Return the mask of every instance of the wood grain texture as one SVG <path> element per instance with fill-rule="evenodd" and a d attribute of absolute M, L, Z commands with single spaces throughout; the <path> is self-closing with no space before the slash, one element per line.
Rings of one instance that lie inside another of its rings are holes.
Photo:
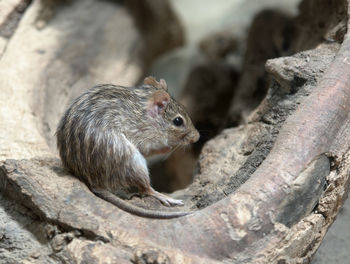
<path fill-rule="evenodd" d="M 193 185 L 173 196 L 181 196 L 193 211 L 191 215 L 169 220 L 146 219 L 129 214 L 94 196 L 83 183 L 69 175 L 50 151 L 41 126 L 50 117 L 45 110 L 49 108 L 44 99 L 49 90 L 55 95 L 61 94 L 60 90 L 55 91 L 57 79 L 65 75 L 68 82 L 81 88 L 90 81 L 89 68 L 75 68 L 71 71 L 73 65 L 82 66 L 78 57 L 68 55 L 77 50 L 80 55 L 86 54 L 76 46 L 62 46 L 62 41 L 57 44 L 47 43 L 46 55 L 37 50 L 38 41 L 22 50 L 23 54 L 35 52 L 21 67 L 11 64 L 19 47 L 27 47 L 23 43 L 36 37 L 53 36 L 64 33 L 52 29 L 55 25 L 66 26 L 64 13 L 58 14 L 41 32 L 32 27 L 32 23 L 39 9 L 38 2 L 34 1 L 18 28 L 0 62 L 1 76 L 0 85 L 8 87 L 7 94 L 3 95 L 2 113 L 11 113 L 2 119 L 1 144 L 1 155 L 0 186 L 2 195 L 28 209 L 26 215 L 41 222 L 42 228 L 39 232 L 52 247 L 55 261 L 98 263 L 112 261 L 124 263 L 301 263 L 309 261 L 319 245 L 327 229 L 334 220 L 349 191 L 350 159 L 349 149 L 350 67 L 350 35 L 346 34 L 339 50 L 326 48 L 337 55 L 326 71 L 318 81 L 317 86 L 305 91 L 305 95 L 295 100 L 295 104 L 280 123 L 273 124 L 266 119 L 254 128 L 253 122 L 243 127 L 227 130 L 207 144 L 201 158 L 202 165 Z M 261 142 L 251 139 L 235 146 L 232 142 L 238 133 L 261 137 L 272 130 L 276 135 L 272 149 L 265 152 L 267 156 L 259 160 L 248 180 L 237 189 L 225 192 L 221 184 L 235 173 L 228 164 L 237 153 L 236 149 L 248 154 Z M 149 198 L 144 200 L 135 198 L 131 202 L 162 208 Z M 272 70 L 272 76 L 279 76 L 281 82 L 280 89 L 289 84 L 287 76 Z M 110 29 L 101 18 L 92 30 L 97 34 L 101 28 Z M 201 207 L 195 200 L 206 195 L 214 198 Z M 76 1 L 66 15 L 73 17 L 71 12 L 80 5 L 86 5 L 86 1 Z M 110 77 L 112 72 L 101 74 L 106 64 L 101 65 L 95 76 Z M 20 125 L 15 126 L 11 120 L 16 120 L 17 113 L 24 113 Z M 38 107 L 32 107 L 34 92 L 44 96 L 37 100 Z M 56 111 L 60 111 L 61 104 L 52 97 L 50 103 L 58 105 Z M 313 77 L 323 71 L 310 70 L 308 74 Z M 135 30 L 129 44 L 139 38 Z M 138 68 L 135 76 L 130 70 L 134 80 L 143 69 Z M 286 88 L 284 96 L 291 96 L 291 91 Z M 115 11 L 125 15 L 118 5 Z M 216 169 L 205 170 L 214 163 Z M 284 59 L 293 61 L 298 55 Z M 275 131 L 270 128 L 271 124 L 279 128 Z M 130 18 L 124 16 L 126 24 L 130 22 Z M 89 32 L 85 32 L 85 40 L 89 39 Z M 113 46 L 115 38 L 111 38 L 109 44 Z M 58 56 L 59 51 L 64 51 L 65 56 Z M 42 81 L 48 85 L 36 87 Z M 219 150 L 215 149 L 215 145 L 224 146 Z M 32 65 L 40 65 L 31 72 Z M 266 102 L 262 112 L 270 106 Z M 79 32 L 79 28 L 70 28 L 75 32 Z M 300 56 L 310 56 L 305 51 Z M 110 12 L 111 18 L 118 19 Z M 206 185 L 205 180 L 213 183 Z M 326 49 L 320 45 L 319 49 Z"/>

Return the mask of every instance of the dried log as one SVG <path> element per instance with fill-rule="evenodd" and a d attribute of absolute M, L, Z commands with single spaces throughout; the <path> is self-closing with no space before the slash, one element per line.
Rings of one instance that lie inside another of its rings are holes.
<path fill-rule="evenodd" d="M 17 68 L 8 64 L 13 60 L 15 47 L 23 42 L 24 30 L 37 37 L 48 34 L 50 27 L 39 33 L 30 26 L 38 7 L 35 1 L 24 17 L 0 62 L 0 68 L 8 79 L 1 80 L 0 87 L 8 83 L 10 100 L 3 100 L 2 110 L 10 112 L 14 121 L 19 111 L 24 111 L 23 126 L 12 126 L 9 117 L 3 116 L 3 127 L 8 126 L 1 132 L 2 154 L 1 159 L 14 158 L 3 161 L 0 172 L 1 191 L 8 198 L 29 209 L 28 215 L 43 225 L 44 242 L 51 245 L 54 261 L 99 263 L 109 261 L 120 263 L 282 263 L 309 261 L 319 244 L 328 227 L 333 221 L 349 191 L 349 124 L 350 93 L 347 88 L 350 84 L 350 33 L 346 36 L 335 59 L 316 87 L 301 102 L 299 106 L 283 125 L 269 154 L 247 181 L 234 192 L 201 210 L 193 210 L 192 215 L 170 220 L 152 220 L 131 215 L 95 197 L 86 186 L 65 172 L 56 158 L 32 158 L 50 152 L 44 137 L 38 131 L 37 124 L 47 119 L 40 115 L 46 110 L 36 109 L 40 119 L 34 115 L 29 103 L 19 104 L 18 100 L 23 103 L 28 92 L 33 92 L 33 85 L 40 83 L 42 72 L 53 78 L 54 74 L 46 71 L 47 63 L 59 59 L 52 54 L 30 79 L 28 72 L 24 78 L 16 79 L 14 75 L 27 73 L 30 67 Z M 220 140 L 228 153 L 234 136 L 230 135 L 231 130 L 222 133 L 213 144 Z M 188 206 L 199 204 L 190 201 L 199 192 L 192 194 L 191 187 L 174 195 L 186 197 Z M 11 135 L 10 142 L 19 142 L 16 151 L 7 151 L 5 139 L 6 135 Z M 67 75 L 68 79 L 75 81 L 75 74 L 64 71 L 62 76 Z M 270 63 L 270 71 L 276 77 L 284 74 L 274 70 Z M 35 133 L 32 141 L 28 141 L 26 136 L 29 131 Z M 202 170 L 196 177 L 199 182 L 205 177 Z M 80 77 L 83 86 L 88 75 L 84 73 Z M 40 65 L 40 56 L 35 55 L 33 61 Z M 52 67 L 57 70 L 66 65 L 60 63 Z M 29 45 L 28 50 L 23 50 L 24 54 L 36 48 Z M 52 45 L 53 50 L 61 50 L 61 46 Z M 31 151 L 32 144 L 39 148 Z M 208 146 L 203 155 L 211 151 Z M 54 21 L 60 21 L 58 13 Z M 213 172 L 213 177 L 222 175 Z M 260 131 L 266 129 L 262 123 Z M 253 125 L 247 125 L 247 132 Z M 322 194 L 326 182 L 326 191 Z M 56 87 L 49 84 L 49 89 Z M 13 96 L 10 91 L 17 91 Z M 16 85 L 22 88 L 15 90 Z M 18 135 L 16 129 L 21 129 Z"/>

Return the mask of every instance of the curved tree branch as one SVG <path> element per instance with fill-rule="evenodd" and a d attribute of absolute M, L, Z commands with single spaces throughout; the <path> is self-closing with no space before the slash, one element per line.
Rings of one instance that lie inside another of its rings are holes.
<path fill-rule="evenodd" d="M 1 191 L 7 196 L 30 209 L 48 224 L 59 226 L 63 231 L 54 233 L 54 237 L 50 242 L 59 257 L 66 260 L 71 258 L 80 259 L 89 258 L 99 261 L 113 259 L 119 263 L 128 263 L 130 259 L 137 263 L 146 258 L 162 259 L 164 263 L 213 263 L 227 261 L 241 263 L 257 263 L 269 260 L 274 261 L 288 257 L 296 258 L 309 257 L 304 251 L 309 246 L 315 251 L 320 238 L 325 234 L 317 232 L 332 222 L 349 189 L 349 174 L 345 164 L 350 160 L 348 151 L 350 139 L 349 127 L 350 91 L 350 34 L 347 34 L 336 57 L 318 85 L 303 101 L 298 108 L 286 121 L 282 127 L 271 151 L 264 161 L 246 182 L 240 188 L 223 199 L 201 210 L 194 211 L 191 215 L 169 220 L 146 219 L 129 214 L 95 197 L 86 186 L 63 171 L 57 159 L 7 160 L 3 162 L 0 172 Z M 333 198 L 333 207 L 326 207 L 326 199 L 332 196 L 335 188 L 344 188 L 340 195 Z M 326 178 L 330 183 L 315 213 L 311 213 L 322 194 Z M 293 230 L 304 230 L 297 233 L 300 239 L 297 246 L 292 242 Z M 61 240 L 68 241 L 69 236 L 73 241 L 64 247 L 59 247 Z M 26 121 L 34 127 L 37 120 L 31 116 Z M 33 87 L 18 92 L 36 91 Z M 34 83 L 42 77 L 39 70 Z M 21 37 L 15 35 L 14 44 Z M 31 148 L 27 141 L 23 148 Z M 37 30 L 31 29 L 34 35 L 38 34 Z M 279 248 L 283 240 L 285 247 Z M 28 112 L 30 107 L 25 107 L 24 111 Z M 280 250 L 272 251 L 273 246 Z M 18 80 L 11 86 L 22 82 Z"/>

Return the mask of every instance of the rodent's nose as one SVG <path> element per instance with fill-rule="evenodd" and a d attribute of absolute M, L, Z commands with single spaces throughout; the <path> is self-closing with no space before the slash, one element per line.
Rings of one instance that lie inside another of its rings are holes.
<path fill-rule="evenodd" d="M 199 140 L 200 136 L 199 132 L 197 130 L 193 132 L 191 138 L 190 142 L 193 143 L 197 142 Z"/>

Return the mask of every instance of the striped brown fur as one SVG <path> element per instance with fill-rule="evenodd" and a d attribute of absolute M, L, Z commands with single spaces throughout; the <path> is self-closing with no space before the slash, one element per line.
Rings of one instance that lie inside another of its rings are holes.
<path fill-rule="evenodd" d="M 64 166 L 68 169 L 77 177 L 88 185 L 90 189 L 108 201 L 107 194 L 103 195 L 104 191 L 112 191 L 119 187 L 137 186 L 140 192 L 151 195 L 159 199 L 164 205 L 173 205 L 180 204 L 180 201 L 171 198 L 157 192 L 151 187 L 148 169 L 144 157 L 156 153 L 168 151 L 178 146 L 182 146 L 197 141 L 199 136 L 183 106 L 174 100 L 167 92 L 166 82 L 162 79 L 159 84 L 151 77 L 147 77 L 143 84 L 135 88 L 130 88 L 108 84 L 98 85 L 88 90 L 75 99 L 63 116 L 59 123 L 56 134 L 59 153 Z M 174 119 L 180 116 L 184 124 L 180 126 L 174 124 Z"/>

